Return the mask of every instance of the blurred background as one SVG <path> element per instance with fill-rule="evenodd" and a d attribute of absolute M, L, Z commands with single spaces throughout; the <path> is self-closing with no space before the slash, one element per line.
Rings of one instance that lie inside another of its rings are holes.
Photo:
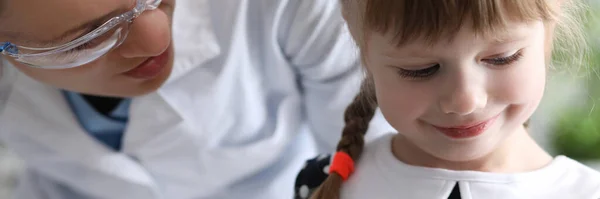
<path fill-rule="evenodd" d="M 553 70 L 549 71 L 548 81 L 544 98 L 540 106 L 533 117 L 530 131 L 535 139 L 548 151 L 554 155 L 565 155 L 584 163 L 600 171 L 600 36 L 600 18 L 598 14 L 600 10 L 600 0 L 587 0 L 589 8 L 586 13 L 582 13 L 585 20 L 585 29 L 590 50 L 588 60 L 580 67 L 558 67 Z M 554 59 L 562 59 L 559 55 Z"/>
<path fill-rule="evenodd" d="M 580 69 L 574 68 L 569 69 L 559 68 L 549 72 L 548 82 L 544 100 L 532 118 L 530 125 L 530 131 L 533 137 L 547 150 L 554 155 L 562 154 L 582 162 L 600 171 L 600 36 L 600 18 L 594 13 L 600 13 L 600 0 L 587 0 L 589 7 L 588 13 L 583 13 L 587 19 L 585 23 L 590 47 L 589 63 Z M 24 167 L 21 161 L 10 150 L 5 148 L 0 143 L 0 199 L 10 198 L 11 192 L 16 185 L 18 176 Z"/>

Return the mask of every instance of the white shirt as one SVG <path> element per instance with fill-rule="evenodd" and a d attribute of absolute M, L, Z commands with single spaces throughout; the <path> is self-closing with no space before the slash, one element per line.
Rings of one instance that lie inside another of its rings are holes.
<path fill-rule="evenodd" d="M 412 166 L 403 163 L 394 157 L 391 151 L 391 144 L 393 135 L 386 135 L 366 146 L 364 153 L 358 163 L 355 172 L 342 187 L 342 199 L 359 199 L 370 198 L 385 199 L 389 198 L 416 199 L 447 199 L 454 187 L 458 183 L 462 199 L 600 199 L 600 173 L 577 162 L 565 156 L 557 156 L 549 165 L 536 171 L 514 174 L 505 174 L 468 171 L 460 171 Z"/>
<path fill-rule="evenodd" d="M 7 101 L 7 107 L 0 115 L 0 138 L 24 160 L 28 167 L 21 179 L 17 198 L 22 199 L 236 199 L 275 199 L 292 198 L 294 179 L 304 161 L 320 152 L 332 151 L 340 136 L 343 123 L 343 112 L 358 90 L 362 74 L 359 63 L 357 49 L 347 31 L 339 9 L 338 0 L 178 0 L 173 23 L 173 36 L 176 55 L 174 69 L 167 83 L 157 92 L 132 99 L 129 122 L 124 134 L 121 151 L 114 151 L 96 141 L 80 127 L 60 91 L 20 74 Z"/>

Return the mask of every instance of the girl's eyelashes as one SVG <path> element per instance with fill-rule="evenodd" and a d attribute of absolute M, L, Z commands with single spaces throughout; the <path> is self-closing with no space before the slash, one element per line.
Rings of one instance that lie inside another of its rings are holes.
<path fill-rule="evenodd" d="M 482 61 L 495 66 L 506 66 L 514 63 L 522 58 L 523 54 L 523 49 L 521 49 L 508 56 L 503 57 L 499 57 L 486 59 L 482 59 Z"/>
<path fill-rule="evenodd" d="M 433 75 L 439 70 L 440 66 L 439 64 L 436 64 L 432 66 L 424 69 L 414 70 L 409 70 L 398 68 L 398 73 L 402 78 L 418 80 L 420 79 L 424 79 Z"/>
<path fill-rule="evenodd" d="M 430 77 L 436 73 L 440 68 L 440 64 L 436 64 L 427 68 L 416 70 L 410 70 L 398 68 L 398 74 L 403 78 L 414 80 L 419 80 L 424 79 Z M 521 49 L 507 56 L 491 58 L 482 59 L 482 61 L 490 65 L 498 67 L 507 66 L 512 64 L 520 60 L 523 56 L 523 49 Z"/>

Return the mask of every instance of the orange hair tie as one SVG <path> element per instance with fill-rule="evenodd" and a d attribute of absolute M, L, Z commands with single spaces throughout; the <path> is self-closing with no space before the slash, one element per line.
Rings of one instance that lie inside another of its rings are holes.
<path fill-rule="evenodd" d="M 351 174 L 353 173 L 354 169 L 354 162 L 353 160 L 346 152 L 338 151 L 335 155 L 329 171 L 330 173 L 334 172 L 338 174 L 342 177 L 343 181 L 346 181 Z"/>

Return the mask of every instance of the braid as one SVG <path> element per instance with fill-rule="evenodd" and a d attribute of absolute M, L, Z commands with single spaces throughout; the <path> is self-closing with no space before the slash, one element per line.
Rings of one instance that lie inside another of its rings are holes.
<path fill-rule="evenodd" d="M 347 108 L 344 115 L 345 126 L 343 130 L 341 139 L 337 146 L 337 151 L 342 151 L 347 153 L 355 162 L 359 159 L 364 147 L 364 137 L 368 129 L 369 124 L 375 113 L 377 106 L 374 94 L 373 94 L 370 80 L 365 80 L 362 85 L 359 94 L 355 97 L 353 101 Z M 342 177 L 336 173 L 332 172 L 323 183 L 315 192 L 311 199 L 339 199 L 342 181 Z"/>

